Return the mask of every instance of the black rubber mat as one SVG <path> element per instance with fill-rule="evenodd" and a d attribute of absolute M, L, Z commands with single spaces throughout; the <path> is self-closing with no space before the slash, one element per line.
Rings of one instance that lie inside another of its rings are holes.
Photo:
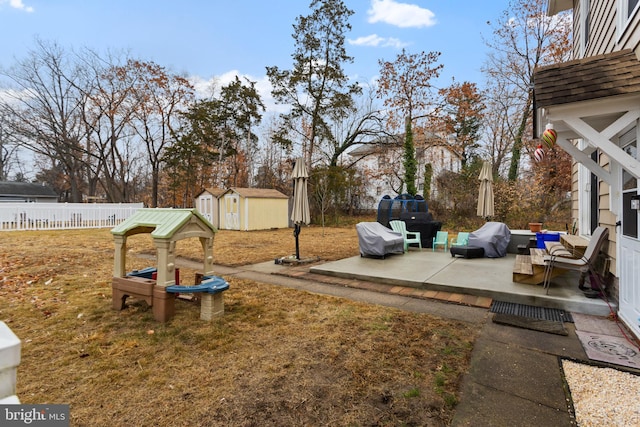
<path fill-rule="evenodd" d="M 560 309 L 533 306 L 493 300 L 489 311 L 493 313 L 507 314 L 531 318 L 545 320 L 565 322 L 569 322 L 573 323 L 573 319 L 570 312 Z"/>
<path fill-rule="evenodd" d="M 563 321 L 554 321 L 520 316 L 501 313 L 495 313 L 492 319 L 494 323 L 538 331 L 560 335 L 567 336 L 568 334 L 567 330 L 565 329 Z"/>

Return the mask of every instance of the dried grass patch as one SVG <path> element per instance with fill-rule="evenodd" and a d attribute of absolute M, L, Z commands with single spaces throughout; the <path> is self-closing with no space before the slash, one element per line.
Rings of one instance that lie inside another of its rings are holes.
<path fill-rule="evenodd" d="M 225 293 L 226 314 L 213 322 L 201 322 L 196 303 L 177 301 L 175 318 L 165 324 L 156 323 L 146 303 L 132 299 L 125 311 L 111 311 L 111 279 L 113 267 L 113 241 L 107 229 L 78 231 L 3 233 L 0 248 L 0 316 L 22 340 L 22 362 L 18 371 L 18 395 L 23 403 L 70 403 L 73 425 L 236 425 L 240 426 L 331 425 L 446 425 L 451 421 L 461 376 L 466 371 L 476 331 L 468 324 L 243 280 L 229 279 L 231 289 Z M 289 253 L 294 244 L 291 229 L 261 232 L 219 232 L 214 243 L 216 262 L 230 264 L 266 261 Z M 352 229 L 306 229 L 301 234 L 301 252 L 327 260 L 357 254 L 357 237 Z M 132 254 L 154 250 L 149 238 L 134 237 L 129 242 Z M 130 268 L 143 268 L 150 261 L 130 255 Z"/>

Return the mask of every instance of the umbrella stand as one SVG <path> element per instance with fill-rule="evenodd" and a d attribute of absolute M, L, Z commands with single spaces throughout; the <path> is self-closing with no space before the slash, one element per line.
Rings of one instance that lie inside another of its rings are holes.
<path fill-rule="evenodd" d="M 294 232 L 296 251 L 296 259 L 300 261 L 299 248 L 299 236 L 301 229 L 300 224 L 295 222 L 294 227 Z"/>

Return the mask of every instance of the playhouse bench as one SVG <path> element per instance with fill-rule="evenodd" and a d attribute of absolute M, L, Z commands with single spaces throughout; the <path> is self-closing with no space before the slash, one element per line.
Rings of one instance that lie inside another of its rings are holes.
<path fill-rule="evenodd" d="M 155 287 L 156 282 L 152 279 L 157 270 L 154 266 L 140 270 L 135 270 L 127 273 L 125 278 L 114 278 L 112 286 L 113 290 L 113 308 L 117 310 L 125 309 L 125 301 L 128 296 L 138 297 L 146 301 L 150 306 L 154 306 L 153 300 L 158 297 L 167 298 L 167 294 L 202 293 L 201 302 L 201 319 L 210 320 L 216 316 L 222 316 L 224 312 L 224 301 L 222 293 L 229 289 L 229 285 L 223 278 L 216 276 L 200 276 L 196 278 L 198 284 L 193 286 L 173 285 L 162 288 Z M 172 294 L 171 298 L 176 297 Z"/>
<path fill-rule="evenodd" d="M 220 277 L 214 276 L 204 276 L 202 282 L 197 285 L 191 286 L 176 285 L 168 286 L 164 289 L 169 293 L 190 293 L 205 292 L 211 294 L 216 294 L 224 291 L 228 289 L 230 285 L 225 280 Z"/>
<path fill-rule="evenodd" d="M 216 316 L 222 316 L 224 312 L 224 305 L 223 292 L 229 288 L 229 284 L 222 278 L 217 276 L 203 276 L 201 281 L 198 285 L 192 286 L 183 286 L 177 285 L 167 286 L 164 290 L 168 293 L 203 293 L 201 300 L 201 311 L 200 318 L 203 320 L 210 320 Z"/>
<path fill-rule="evenodd" d="M 126 273 L 126 276 L 131 277 L 138 277 L 148 279 L 152 279 L 153 275 L 153 273 L 157 273 L 157 268 L 153 267 L 149 267 L 139 270 L 134 270 L 130 272 Z"/>

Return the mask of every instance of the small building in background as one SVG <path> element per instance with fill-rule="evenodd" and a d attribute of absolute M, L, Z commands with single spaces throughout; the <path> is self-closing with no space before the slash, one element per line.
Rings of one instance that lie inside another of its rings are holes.
<path fill-rule="evenodd" d="M 16 182 L 0 181 L 0 202 L 10 202 L 14 203 L 18 202 L 37 203 L 58 203 L 58 196 L 53 189 L 43 184 L 23 182 Z"/>
<path fill-rule="evenodd" d="M 226 190 L 222 188 L 206 188 L 199 193 L 196 197 L 194 206 L 202 216 L 203 216 L 217 228 L 220 228 L 219 213 L 219 198 Z"/>
<path fill-rule="evenodd" d="M 240 188 L 234 187 L 221 192 L 217 189 L 206 189 L 197 196 L 195 205 L 199 212 L 213 224 L 216 228 L 230 230 L 240 230 L 245 231 L 284 228 L 289 228 L 289 197 L 274 189 L 250 188 Z"/>

